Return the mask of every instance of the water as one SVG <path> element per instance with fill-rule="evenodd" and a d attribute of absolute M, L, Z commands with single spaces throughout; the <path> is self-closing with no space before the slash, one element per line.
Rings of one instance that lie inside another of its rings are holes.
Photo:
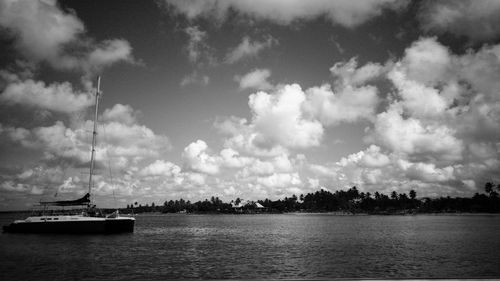
<path fill-rule="evenodd" d="M 405 216 L 340 216 L 316 214 L 285 214 L 281 215 L 142 215 L 137 217 L 135 233 L 115 235 L 66 235 L 0 234 L 0 280 L 30 280 L 34 279 L 53 280 L 83 279 L 87 280 L 104 279 L 108 280 L 220 279 L 282 279 L 353 278 L 459 278 L 500 277 L 500 215 L 433 216 L 429 215 Z M 3 213 L 0 217 L 0 223 L 5 224 L 14 218 Z"/>

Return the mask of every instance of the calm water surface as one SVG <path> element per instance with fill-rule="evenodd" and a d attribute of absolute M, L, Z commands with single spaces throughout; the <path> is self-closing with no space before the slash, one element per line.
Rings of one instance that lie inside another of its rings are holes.
<path fill-rule="evenodd" d="M 143 215 L 137 216 L 135 233 L 115 235 L 66 235 L 0 234 L 0 280 L 24 280 L 43 279 L 48 280 L 95 279 L 118 280 L 184 278 L 193 279 L 261 279 L 298 278 L 302 279 L 329 278 L 387 278 L 500 277 L 500 215 L 433 216 L 429 215 L 405 216 L 340 216 L 316 214 L 274 215 Z M 9 223 L 16 215 L 1 214 L 0 224 Z"/>

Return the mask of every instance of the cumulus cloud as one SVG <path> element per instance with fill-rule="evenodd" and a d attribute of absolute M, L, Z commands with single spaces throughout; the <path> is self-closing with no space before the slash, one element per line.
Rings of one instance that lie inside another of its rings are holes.
<path fill-rule="evenodd" d="M 374 118 L 376 107 L 379 101 L 377 94 L 377 88 L 372 86 L 366 86 L 355 88 L 348 86 L 335 93 L 328 84 L 318 87 L 314 87 L 307 90 L 308 99 L 304 107 L 305 110 L 320 120 L 322 124 L 329 125 L 335 125 L 341 122 L 354 122 L 360 120 L 370 120 Z"/>
<path fill-rule="evenodd" d="M 62 47 L 66 44 L 76 40 L 78 35 L 84 32 L 85 29 L 83 23 L 73 14 L 64 13 L 58 6 L 55 0 L 50 1 L 6 1 L 1 3 L 0 10 L 0 24 L 5 28 L 9 29 L 13 33 L 17 35 L 16 43 L 23 52 L 30 58 L 37 60 L 44 60 L 55 61 L 59 58 Z"/>
<path fill-rule="evenodd" d="M 248 157 L 244 157 L 240 156 L 239 152 L 231 148 L 226 148 L 220 151 L 220 161 L 222 166 L 233 168 L 240 168 L 244 167 L 253 161 L 255 160 L 253 159 Z"/>
<path fill-rule="evenodd" d="M 424 163 L 420 162 L 416 163 L 410 163 L 400 159 L 399 164 L 404 171 L 409 180 L 417 180 L 428 183 L 447 182 L 455 179 L 454 174 L 454 169 L 451 165 L 443 168 L 437 168 L 434 163 Z"/>
<path fill-rule="evenodd" d="M 356 57 L 352 57 L 349 61 L 345 62 L 339 62 L 334 64 L 330 69 L 332 76 L 336 79 L 335 84 L 339 87 L 344 87 L 349 86 L 354 87 L 361 86 L 378 78 L 387 71 L 387 68 L 391 65 L 384 66 L 378 63 L 369 62 L 362 66 L 358 68 L 358 62 Z"/>
<path fill-rule="evenodd" d="M 475 52 L 471 51 L 463 55 L 454 54 L 434 38 L 421 38 L 406 49 L 403 57 L 392 65 L 386 76 L 394 87 L 389 106 L 375 116 L 373 129 L 368 130 L 367 142 L 374 143 L 387 151 L 390 159 L 388 166 L 367 170 L 359 161 L 366 151 L 351 155 L 339 162 L 345 164 L 356 163 L 356 168 L 349 171 L 341 169 L 346 178 L 355 179 L 366 184 L 385 182 L 389 185 L 398 186 L 413 184 L 429 194 L 440 194 L 445 191 L 469 195 L 487 179 L 496 177 L 493 170 L 498 168 L 500 164 L 497 158 L 500 137 L 493 128 L 500 126 L 498 88 L 498 68 L 500 64 L 498 46 L 486 46 Z M 386 168 L 391 166 L 391 172 Z"/>
<path fill-rule="evenodd" d="M 170 162 L 167 162 L 163 160 L 156 160 L 156 161 L 143 168 L 139 173 L 139 175 L 144 176 L 161 176 L 170 177 L 179 175 L 181 171 L 180 167 Z"/>
<path fill-rule="evenodd" d="M 404 56 L 399 64 L 395 68 L 401 71 L 404 71 L 408 77 L 410 79 L 428 86 L 433 86 L 445 80 L 449 79 L 450 72 L 452 71 L 451 67 L 452 57 L 448 49 L 439 43 L 435 37 L 429 38 L 422 38 L 412 43 L 412 45 L 405 50 Z"/>
<path fill-rule="evenodd" d="M 252 41 L 248 36 L 244 36 L 240 44 L 233 49 L 226 55 L 225 62 L 231 64 L 246 58 L 252 57 L 256 57 L 259 53 L 265 49 L 270 47 L 278 42 L 277 40 L 270 36 L 264 41 Z"/>
<path fill-rule="evenodd" d="M 10 81 L 0 96 L 0 102 L 11 105 L 16 104 L 31 108 L 43 109 L 63 113 L 71 113 L 81 111 L 94 103 L 90 93 L 86 93 L 75 91 L 69 82 L 55 83 L 48 85 L 41 81 L 35 81 L 31 79 L 22 81 L 17 80 L 13 81 Z"/>
<path fill-rule="evenodd" d="M 127 165 L 157 155 L 170 149 L 171 146 L 167 136 L 157 135 L 150 129 L 135 122 L 133 110 L 128 106 L 117 105 L 110 110 L 105 111 L 103 122 L 98 128 L 99 142 L 96 155 L 96 160 L 102 163 L 111 157 L 113 161 L 113 165 L 118 168 L 123 168 Z M 61 121 L 56 121 L 53 125 L 37 127 L 31 129 L 7 127 L 3 132 L 9 134 L 11 140 L 31 149 L 37 149 L 44 152 L 44 157 L 48 160 L 68 160 L 78 165 L 90 161 L 90 139 L 88 129 L 92 128 L 92 120 L 79 123 L 75 123 L 68 127 Z"/>
<path fill-rule="evenodd" d="M 132 56 L 132 48 L 127 40 L 120 39 L 113 39 L 109 40 L 106 40 L 100 43 L 91 50 L 86 57 L 76 63 L 83 63 L 84 70 L 87 72 L 94 72 L 98 71 L 102 68 L 113 64 L 120 61 L 125 61 L 131 63 L 136 63 Z M 75 64 L 73 68 L 78 67 Z"/>
<path fill-rule="evenodd" d="M 306 91 L 308 96 L 304 109 L 317 118 L 325 125 L 335 125 L 341 122 L 354 122 L 360 120 L 373 120 L 376 108 L 379 102 L 378 94 L 378 89 L 374 86 L 365 84 L 378 78 L 386 71 L 386 67 L 375 63 L 368 63 L 358 68 L 356 58 L 352 58 L 347 62 L 336 63 L 330 70 L 335 79 L 333 91 L 330 84 L 325 84 L 319 87 L 312 87 Z"/>
<path fill-rule="evenodd" d="M 272 86 L 267 80 L 271 72 L 266 69 L 257 69 L 242 77 L 238 77 L 241 87 L 269 88 L 269 92 L 260 91 L 249 96 L 249 105 L 252 117 L 250 121 L 234 117 L 223 119 L 219 118 L 215 125 L 220 131 L 231 136 L 225 142 L 225 146 L 254 155 L 271 157 L 284 153 L 289 149 L 304 149 L 320 145 L 326 127 L 338 125 L 343 122 L 353 123 L 364 120 L 374 120 L 379 102 L 377 87 L 366 84 L 379 79 L 388 71 L 389 66 L 375 63 L 368 63 L 358 68 L 356 59 L 354 58 L 347 62 L 335 64 L 331 69 L 334 79 L 333 87 L 329 84 L 310 88 L 304 91 L 298 84 Z"/>
<path fill-rule="evenodd" d="M 408 155 L 427 157 L 436 160 L 443 160 L 454 161 L 462 159 L 463 142 L 455 137 L 456 131 L 444 125 L 428 125 L 424 124 L 418 119 L 410 117 L 405 119 L 402 115 L 402 111 L 396 106 L 393 106 L 389 110 L 378 115 L 374 126 L 375 140 L 379 143 L 392 151 L 404 153 Z"/>
<path fill-rule="evenodd" d="M 419 12 L 419 17 L 421 26 L 424 31 L 428 31 L 435 32 L 439 34 L 446 33 L 450 33 L 459 36 L 465 36 L 473 40 L 482 41 L 497 39 L 500 35 L 500 20 L 498 16 L 500 12 L 500 3 L 494 0 L 476 1 L 469 0 L 463 1 L 442 0 L 440 1 L 427 1 L 423 2 Z"/>
<path fill-rule="evenodd" d="M 244 1 L 233 0 L 223 1 L 218 0 L 198 1 L 172 0 L 165 0 L 165 2 L 173 7 L 179 12 L 184 14 L 191 19 L 201 16 L 210 16 L 223 20 L 230 9 L 245 15 L 258 19 L 266 20 L 280 24 L 288 24 L 296 20 L 310 20 L 322 16 L 324 16 L 333 23 L 351 28 L 359 25 L 373 18 L 382 14 L 385 9 L 399 10 L 407 6 L 408 1 L 399 1 L 389 0 L 375 1 L 371 0 L 367 1 L 338 1 L 318 0 L 302 1 L 298 0 L 290 1 L 272 0 Z"/>
<path fill-rule="evenodd" d="M 136 117 L 136 113 L 133 108 L 129 105 L 116 104 L 111 108 L 105 109 L 102 115 L 101 120 L 104 122 L 116 122 L 121 123 L 127 125 L 131 125 L 137 122 Z"/>
<path fill-rule="evenodd" d="M 302 182 L 298 173 L 291 173 L 293 174 L 285 173 L 275 173 L 271 175 L 266 177 L 258 177 L 257 179 L 257 183 L 261 184 L 266 187 L 275 188 L 281 188 L 293 186 L 296 186 L 302 183 Z"/>
<path fill-rule="evenodd" d="M 29 60 L 36 62 L 44 61 L 58 69 L 78 69 L 86 72 L 95 71 L 118 61 L 126 61 L 133 62 L 130 45 L 127 41 L 120 39 L 107 40 L 97 44 L 84 36 L 85 28 L 80 19 L 72 12 L 66 12 L 61 9 L 55 0 L 37 1 L 15 0 L 17 1 L 5 1 L 0 4 L 0 25 L 12 34 L 16 48 Z M 69 46 L 78 52 L 67 52 Z"/>
<path fill-rule="evenodd" d="M 208 147 L 206 143 L 202 140 L 198 140 L 189 144 L 184 150 L 182 156 L 188 168 L 196 172 L 208 174 L 217 174 L 219 171 L 219 164 L 217 158 L 211 157 L 207 152 Z"/>
<path fill-rule="evenodd" d="M 272 95 L 263 92 L 259 92 L 249 96 L 249 105 L 253 116 L 252 121 L 255 131 L 261 134 L 261 138 L 256 140 L 259 144 L 264 146 L 277 143 L 287 147 L 300 148 L 315 146 L 319 145 L 324 131 L 322 125 L 316 120 L 307 118 L 302 111 L 302 106 L 307 97 L 298 84 L 284 86 Z"/>
<path fill-rule="evenodd" d="M 370 145 L 365 151 L 361 151 L 357 153 L 348 156 L 341 159 L 338 164 L 345 167 L 352 163 L 356 164 L 363 167 L 376 168 L 383 167 L 389 164 L 390 160 L 388 156 L 382 153 L 381 152 L 381 148 L 375 145 Z"/>
<path fill-rule="evenodd" d="M 234 76 L 234 80 L 239 83 L 239 89 L 245 89 L 249 88 L 261 90 L 268 90 L 273 88 L 273 86 L 268 80 L 271 75 L 271 71 L 268 69 L 256 69 L 242 76 Z"/>

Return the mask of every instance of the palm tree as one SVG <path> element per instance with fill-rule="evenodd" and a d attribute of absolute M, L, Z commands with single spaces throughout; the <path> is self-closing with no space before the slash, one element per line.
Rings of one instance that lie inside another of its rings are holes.
<path fill-rule="evenodd" d="M 398 198 L 398 195 L 396 191 L 393 191 L 391 194 L 391 199 L 395 199 L 394 200 Z"/>
<path fill-rule="evenodd" d="M 485 185 L 485 191 L 488 195 L 489 194 L 493 191 L 494 184 L 491 182 L 487 182 Z"/>
<path fill-rule="evenodd" d="M 412 200 L 414 200 L 416 197 L 416 192 L 412 189 L 411 191 L 410 189 L 409 195 Z"/>

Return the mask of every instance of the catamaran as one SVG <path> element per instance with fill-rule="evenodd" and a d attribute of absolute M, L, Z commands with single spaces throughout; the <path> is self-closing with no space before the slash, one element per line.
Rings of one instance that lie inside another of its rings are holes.
<path fill-rule="evenodd" d="M 98 77 L 95 98 L 95 105 L 93 131 L 91 149 L 90 172 L 88 187 L 88 192 L 81 198 L 75 200 L 40 202 L 43 210 L 36 215 L 33 215 L 23 220 L 17 220 L 3 227 L 4 232 L 19 233 L 68 233 L 81 234 L 104 233 L 134 232 L 135 217 L 121 216 L 117 210 L 111 214 L 105 216 L 91 201 L 91 193 L 92 193 L 95 151 L 97 132 L 98 110 L 100 93 L 100 77 Z M 49 206 L 70 207 L 74 208 L 69 210 L 48 210 Z M 73 209 L 78 206 L 80 209 Z"/>

